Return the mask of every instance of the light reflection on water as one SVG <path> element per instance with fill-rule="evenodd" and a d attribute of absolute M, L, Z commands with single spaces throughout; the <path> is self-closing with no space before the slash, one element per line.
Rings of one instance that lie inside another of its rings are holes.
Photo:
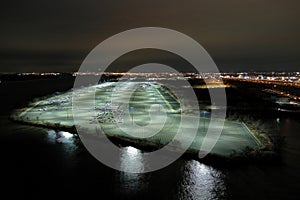
<path fill-rule="evenodd" d="M 121 161 L 121 169 L 125 171 L 137 171 L 141 173 L 134 173 L 120 172 L 119 176 L 120 186 L 120 192 L 124 194 L 128 194 L 133 195 L 140 192 L 145 188 L 147 188 L 147 185 L 146 174 L 142 173 L 144 169 L 144 163 L 142 155 L 142 153 L 140 150 L 130 146 L 122 148 Z"/>
<path fill-rule="evenodd" d="M 125 191 L 128 188 L 134 191 L 140 190 L 138 184 L 145 185 L 149 188 L 142 196 L 146 199 L 157 199 L 152 197 L 159 192 L 166 192 L 163 190 L 156 190 L 156 188 L 165 187 L 167 182 L 171 182 L 171 178 L 168 173 L 176 175 L 175 181 L 179 180 L 174 187 L 174 199 L 223 199 L 221 195 L 224 191 L 235 199 L 295 199 L 299 198 L 300 146 L 300 126 L 298 117 L 287 120 L 286 117 L 280 117 L 279 125 L 281 134 L 286 137 L 286 143 L 283 148 L 282 156 L 283 160 L 282 163 L 263 166 L 258 166 L 254 165 L 229 169 L 224 175 L 212 167 L 200 164 L 195 161 L 183 161 L 178 164 L 167 168 L 162 171 L 149 174 L 138 175 L 125 173 L 113 172 L 118 179 L 112 181 L 112 173 L 107 173 L 106 167 L 90 161 L 90 155 L 84 151 L 76 154 L 77 143 L 59 143 L 55 140 L 57 136 L 55 131 L 50 131 L 44 135 L 45 129 L 21 125 L 8 120 L 9 116 L 4 116 L 0 115 L 0 121 L 1 133 L 0 135 L 1 147 L 3 147 L 2 165 L 4 174 L 8 174 L 8 179 L 4 178 L 5 185 L 14 188 L 20 194 L 30 194 L 30 198 L 33 198 L 31 192 L 42 194 L 49 194 L 55 192 L 55 196 L 60 196 L 62 191 L 71 196 L 81 194 L 77 184 L 80 184 L 83 190 L 100 196 L 106 197 L 112 194 L 111 189 L 119 190 L 119 183 Z M 15 99 L 21 99 L 23 104 L 24 98 L 16 98 L 17 94 L 23 95 L 28 94 L 25 99 L 30 100 L 32 95 L 38 90 L 33 89 L 25 82 L 12 81 L 7 83 L 8 87 L 7 92 L 1 90 L 2 98 L 4 107 L 15 107 Z M 87 171 L 93 174 L 100 174 L 102 175 L 89 177 L 88 182 L 84 182 Z M 55 185 L 61 185 L 66 189 L 60 190 L 55 189 Z M 10 184 L 12 180 L 20 180 L 20 184 Z M 117 199 L 127 198 L 126 196 L 116 194 Z M 22 92 L 15 92 L 17 88 L 22 88 Z M 268 119 L 269 115 L 265 118 L 257 118 L 263 121 Z M 31 190 L 38 186 L 41 191 Z M 14 150 L 9 154 L 3 150 Z M 70 166 L 73 170 L 65 169 L 65 166 Z M 50 175 L 53 178 L 54 182 L 49 182 Z M 74 165 L 69 163 L 74 161 L 78 162 Z M 226 176 L 226 188 L 224 184 L 225 175 Z M 145 176 L 150 177 L 149 180 L 145 180 Z M 33 82 L 36 87 L 41 85 Z M 29 143 L 32 148 L 27 148 Z M 70 175 L 71 170 L 75 174 Z M 28 87 L 23 88 L 25 83 Z M 5 192 L 6 187 L 1 189 Z M 44 177 L 40 178 L 41 175 L 49 177 Z M 275 121 L 278 116 L 274 116 Z M 75 158 L 70 159 L 70 155 Z M 175 170 L 179 174 L 174 174 Z M 103 182 L 99 182 L 100 177 Z M 263 109 L 263 113 L 267 112 Z M 131 179 L 132 183 L 128 183 Z"/>
<path fill-rule="evenodd" d="M 190 160 L 185 162 L 182 172 L 182 179 L 179 185 L 179 195 L 178 199 L 213 199 L 220 198 L 223 200 L 226 188 L 222 177 L 223 175 L 222 173 L 212 167 L 206 165 L 194 160 Z"/>
<path fill-rule="evenodd" d="M 181 160 L 174 164 L 158 172 L 143 174 L 133 174 L 115 171 L 113 177 L 109 173 L 101 176 L 105 183 L 99 185 L 96 179 L 92 177 L 89 179 L 95 187 L 100 188 L 104 186 L 108 183 L 113 183 L 107 188 L 112 188 L 115 197 L 134 197 L 138 196 L 145 197 L 152 197 L 164 191 L 172 191 L 161 189 L 167 186 L 174 188 L 168 199 L 223 199 L 231 197 L 235 199 L 254 199 L 258 196 L 267 199 L 271 197 L 284 199 L 288 195 L 294 197 L 298 196 L 299 186 L 299 173 L 297 173 L 300 165 L 299 160 L 299 135 L 300 125 L 298 121 L 292 120 L 289 122 L 284 118 L 280 120 L 280 126 L 281 134 L 287 137 L 287 145 L 284 149 L 283 154 L 283 160 L 284 166 L 279 165 L 275 165 L 258 166 L 254 165 L 243 167 L 228 169 L 223 174 L 224 169 L 220 167 L 216 168 L 191 160 Z M 46 141 L 45 147 L 42 151 L 51 154 L 58 155 L 58 163 L 63 163 L 63 167 L 52 164 L 53 159 L 46 154 L 41 161 L 64 172 L 65 168 L 75 171 L 73 177 L 84 174 L 79 167 L 86 164 L 88 154 L 76 154 L 78 143 L 58 143 L 56 140 L 58 134 L 54 131 L 47 131 L 46 135 L 41 134 L 41 129 L 33 127 L 20 125 L 8 126 L 5 124 L 1 127 L 5 127 L 9 133 L 14 133 L 11 141 L 17 141 L 20 136 L 24 142 L 23 146 L 17 143 L 16 147 L 26 147 L 27 141 L 41 138 Z M 121 166 L 125 169 L 135 168 L 142 170 L 146 164 L 142 159 L 141 154 L 142 152 L 132 147 L 127 147 L 123 149 Z M 31 155 L 34 161 L 31 167 L 35 169 L 36 154 L 29 154 L 21 148 L 27 155 Z M 96 167 L 90 170 L 95 173 L 103 173 L 102 167 Z M 112 194 L 108 189 L 101 191 L 105 194 Z M 33 143 L 34 147 L 39 148 L 41 141 L 37 144 Z M 76 140 L 80 140 L 76 138 L 69 138 L 69 141 Z M 62 160 L 59 160 L 61 154 Z M 89 184 L 87 188 L 92 187 Z"/>
<path fill-rule="evenodd" d="M 179 178 L 179 184 L 174 199 L 224 199 L 226 192 L 226 187 L 224 181 L 224 174 L 216 169 L 212 167 L 206 165 L 194 160 L 187 160 L 182 162 L 181 175 Z M 120 192 L 125 195 L 128 196 L 132 195 L 133 196 L 146 190 L 150 186 L 149 184 L 151 173 L 138 173 L 136 174 L 132 173 L 120 172 L 119 176 L 120 186 Z M 141 151 L 133 147 L 125 147 L 122 152 L 121 159 L 121 166 L 123 170 L 127 170 L 131 169 L 138 170 L 141 172 L 143 171 L 145 163 L 144 163 Z"/>
<path fill-rule="evenodd" d="M 68 132 L 63 131 L 59 131 L 57 132 L 53 130 L 48 130 L 47 133 L 47 140 L 48 142 L 53 144 L 56 143 L 62 144 L 62 146 L 67 153 L 70 154 L 74 154 L 78 147 L 77 143 L 76 142 L 77 138 L 72 134 Z"/>
<path fill-rule="evenodd" d="M 104 188 L 101 192 L 105 195 L 113 195 L 117 199 L 121 198 L 130 199 L 137 199 L 136 197 L 157 199 L 152 196 L 157 197 L 164 193 L 165 199 L 213 199 L 217 197 L 224 200 L 220 194 L 224 192 L 226 188 L 223 181 L 223 175 L 217 170 L 213 168 L 192 160 L 182 160 L 164 169 L 157 172 L 136 174 L 114 171 L 115 179 L 111 174 L 106 172 L 102 165 L 89 165 L 88 153 L 81 153 L 80 139 L 63 132 L 57 132 L 53 130 L 46 130 L 28 126 L 24 127 L 15 125 L 9 132 L 14 132 L 16 137 L 13 141 L 18 137 L 25 136 L 31 140 L 36 139 L 42 139 L 37 143 L 33 143 L 34 147 L 39 148 L 39 144 L 44 144 L 46 148 L 40 149 L 44 155 L 41 161 L 47 163 L 47 165 L 56 170 L 58 175 L 55 175 L 59 183 L 61 176 L 68 184 L 72 185 L 74 179 L 79 182 L 88 180 L 92 183 L 83 186 L 86 191 Z M 142 171 L 147 163 L 143 160 L 141 151 L 132 147 L 124 147 L 121 156 L 121 165 L 124 170 L 135 169 Z M 38 169 L 36 166 L 36 154 L 26 153 L 32 151 L 24 151 L 25 155 L 30 155 L 33 162 L 27 162 L 32 163 L 31 168 Z M 100 175 L 92 176 L 87 179 L 81 178 L 87 175 L 87 171 L 96 174 L 102 174 Z M 25 142 L 24 146 L 27 145 L 26 139 L 20 140 Z M 42 170 L 50 171 L 45 166 Z M 99 176 L 103 182 L 99 183 Z M 60 142 L 56 141 L 61 137 Z M 21 134 L 16 135 L 16 132 Z"/>
<path fill-rule="evenodd" d="M 121 169 L 124 171 L 132 171 L 143 172 L 144 168 L 143 159 L 142 154 L 140 150 L 130 146 L 129 146 L 122 149 L 121 162 Z"/>
<path fill-rule="evenodd" d="M 50 130 L 48 131 L 47 132 L 47 141 L 50 143 L 55 143 L 56 141 L 56 136 L 57 138 L 56 133 L 54 130 Z"/>

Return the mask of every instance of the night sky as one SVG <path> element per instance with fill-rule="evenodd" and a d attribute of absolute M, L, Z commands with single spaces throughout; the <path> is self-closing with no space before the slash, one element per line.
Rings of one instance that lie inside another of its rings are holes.
<path fill-rule="evenodd" d="M 193 1 L 165 0 L 154 1 L 144 0 L 131 0 L 105 1 L 97 0 L 89 1 L 67 0 L 51 0 L 45 1 L 37 0 L 13 1 L 1 2 L 0 21 L 1 26 L 0 37 L 0 72 L 56 71 L 63 72 L 76 71 L 87 54 L 98 44 L 110 36 L 129 29 L 149 26 L 170 28 L 184 33 L 198 41 L 208 52 L 222 71 L 287 71 L 299 70 L 300 41 L 299 37 L 300 33 L 299 13 L 300 1 L 296 0 L 275 1 L 271 0 L 197 0 Z M 122 70 L 123 66 L 144 61 L 155 61 L 173 65 L 181 65 L 181 61 L 177 60 L 175 56 L 153 51 L 154 50 L 132 53 L 117 62 L 116 69 Z"/>

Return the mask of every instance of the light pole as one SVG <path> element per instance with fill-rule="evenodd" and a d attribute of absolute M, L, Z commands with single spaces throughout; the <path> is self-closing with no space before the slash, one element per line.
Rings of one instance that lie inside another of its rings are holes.
<path fill-rule="evenodd" d="M 133 126 L 133 118 L 134 112 L 133 114 L 134 107 L 130 106 L 129 108 L 131 113 L 132 123 Z"/>
<path fill-rule="evenodd" d="M 204 120 L 203 118 L 204 125 L 203 129 L 205 132 L 206 127 L 206 123 L 205 122 L 206 118 L 206 114 L 210 113 L 206 111 L 201 111 L 200 113 L 200 117 L 202 113 L 204 116 Z"/>

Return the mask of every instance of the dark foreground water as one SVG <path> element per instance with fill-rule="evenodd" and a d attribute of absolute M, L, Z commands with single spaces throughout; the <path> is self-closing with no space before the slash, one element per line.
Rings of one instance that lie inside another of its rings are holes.
<path fill-rule="evenodd" d="M 0 195 L 8 195 L 12 197 L 29 198 L 37 198 L 41 199 L 47 197 L 60 198 L 65 197 L 69 198 L 76 197 L 102 199 L 299 199 L 300 191 L 300 124 L 296 118 L 285 116 L 272 116 L 267 119 L 276 121 L 278 117 L 281 133 L 286 139 L 286 144 L 282 152 L 282 159 L 270 164 L 247 164 L 235 166 L 225 164 L 211 165 L 192 160 L 181 159 L 166 168 L 155 172 L 144 174 L 132 174 L 116 171 L 107 167 L 96 160 L 89 154 L 78 140 L 65 134 L 57 143 L 55 131 L 17 124 L 7 119 L 12 108 L 33 97 L 47 94 L 56 91 L 59 87 L 62 91 L 71 86 L 71 82 L 45 80 L 41 81 L 4 83 L 0 84 L 1 106 L 0 129 L 0 151 L 1 159 L 0 166 L 1 178 Z M 123 147 L 121 166 L 125 168 L 131 167 L 138 168 L 143 167 L 143 161 L 140 155 L 140 151 L 131 147 Z"/>

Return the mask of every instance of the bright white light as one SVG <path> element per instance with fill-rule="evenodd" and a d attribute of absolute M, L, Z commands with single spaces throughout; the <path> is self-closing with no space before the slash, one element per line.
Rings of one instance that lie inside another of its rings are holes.
<path fill-rule="evenodd" d="M 277 123 L 280 123 L 280 118 L 278 118 L 276 119 Z"/>
<path fill-rule="evenodd" d="M 131 146 L 128 146 L 126 149 L 128 153 L 130 156 L 134 156 L 138 154 L 139 152 L 139 150 Z"/>
<path fill-rule="evenodd" d="M 68 138 L 72 138 L 73 136 L 73 134 L 69 133 L 70 132 L 60 131 L 60 134 L 64 137 L 68 139 Z"/>
<path fill-rule="evenodd" d="M 142 154 L 140 150 L 135 148 L 131 146 L 129 146 L 122 149 L 125 151 L 122 151 L 121 160 L 121 169 L 124 171 L 130 171 L 143 172 L 144 168 L 144 164 Z"/>

